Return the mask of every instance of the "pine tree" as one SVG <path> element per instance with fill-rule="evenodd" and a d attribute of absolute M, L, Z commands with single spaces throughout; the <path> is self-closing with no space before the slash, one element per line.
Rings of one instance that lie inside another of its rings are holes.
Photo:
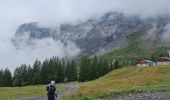
<path fill-rule="evenodd" d="M 103 68 L 103 75 L 107 74 L 109 71 L 109 66 L 107 61 L 104 61 Z"/>
<path fill-rule="evenodd" d="M 26 64 L 22 64 L 20 68 L 21 68 L 21 78 L 22 76 L 21 81 L 21 86 L 24 86 L 29 85 L 28 78 L 27 73 L 28 75 L 28 66 Z"/>
<path fill-rule="evenodd" d="M 14 78 L 13 82 L 13 86 L 21 86 L 21 82 L 20 71 L 19 67 L 17 67 L 14 72 L 14 75 L 13 80 Z"/>
<path fill-rule="evenodd" d="M 72 60 L 70 66 L 70 72 L 71 70 L 70 74 L 71 72 L 71 77 L 70 81 L 76 81 L 77 79 L 77 69 L 76 64 L 74 60 Z"/>
<path fill-rule="evenodd" d="M 151 58 L 151 60 L 156 62 L 157 58 L 157 55 L 154 53 L 152 53 Z"/>
<path fill-rule="evenodd" d="M 86 77 L 88 73 L 87 72 L 86 66 L 87 64 L 87 57 L 85 56 L 83 56 L 80 61 L 80 65 L 79 74 L 79 81 L 86 81 Z"/>
<path fill-rule="evenodd" d="M 32 84 L 33 71 L 33 70 L 30 65 L 29 65 L 27 69 L 26 77 L 27 79 L 27 84 L 30 84 L 28 85 Z"/>
<path fill-rule="evenodd" d="M 3 75 L 3 70 L 0 70 L 0 87 L 4 86 L 4 82 Z"/>
<path fill-rule="evenodd" d="M 48 74 L 48 79 L 49 81 L 53 80 L 57 80 L 58 82 L 58 71 L 59 69 L 58 60 L 56 64 L 55 59 L 55 57 L 51 57 L 53 58 L 50 58 L 48 66 L 49 76 Z M 57 76 L 56 74 L 57 71 Z"/>
<path fill-rule="evenodd" d="M 59 61 L 58 64 L 58 71 L 57 69 L 58 73 L 58 82 L 63 82 L 64 80 L 64 75 L 65 71 L 64 70 L 64 65 L 63 67 L 61 61 Z"/>
<path fill-rule="evenodd" d="M 70 62 L 68 59 L 66 66 L 65 73 L 65 77 L 67 80 L 68 81 L 72 80 L 71 79 L 70 71 L 71 69 L 70 65 L 71 67 Z"/>
<path fill-rule="evenodd" d="M 3 77 L 4 82 L 3 80 L 4 83 L 4 87 L 5 85 L 7 87 L 12 85 L 12 75 L 8 68 L 7 68 L 4 70 Z"/>
<path fill-rule="evenodd" d="M 66 75 L 66 69 L 67 71 L 66 65 L 67 63 L 65 59 L 63 59 L 61 60 L 61 64 L 63 71 L 63 82 L 68 82 L 68 79 Z"/>
<path fill-rule="evenodd" d="M 28 78 L 27 74 L 28 76 L 27 72 L 28 74 L 28 69 L 27 65 L 23 64 L 19 67 L 17 68 L 16 69 L 14 73 L 13 82 L 13 86 L 22 86 L 29 85 L 30 84 Z"/>
<path fill-rule="evenodd" d="M 116 59 L 114 65 L 115 69 L 116 69 L 120 68 L 119 61 L 117 60 Z"/>
<path fill-rule="evenodd" d="M 40 73 L 40 77 L 41 83 L 45 84 L 49 83 L 50 80 L 48 78 L 50 74 L 50 69 L 48 67 L 49 63 L 48 59 L 47 59 L 43 61 L 42 68 Z"/>
<path fill-rule="evenodd" d="M 37 84 L 40 83 L 40 74 L 41 66 L 41 62 L 37 60 L 39 59 L 37 59 L 34 64 L 33 67 L 33 73 L 32 82 L 33 84 Z"/>
<path fill-rule="evenodd" d="M 94 57 L 91 62 L 92 62 L 92 63 L 90 67 L 92 68 L 90 68 L 91 70 L 91 75 L 90 80 L 92 80 L 98 78 L 99 74 L 98 64 L 99 66 L 98 61 L 97 55 L 96 57 L 95 55 Z"/>

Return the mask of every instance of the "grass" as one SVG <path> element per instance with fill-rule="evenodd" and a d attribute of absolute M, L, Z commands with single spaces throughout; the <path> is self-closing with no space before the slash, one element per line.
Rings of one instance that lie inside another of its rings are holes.
<path fill-rule="evenodd" d="M 46 95 L 46 91 L 45 88 L 46 90 L 46 85 L 39 85 L 37 86 L 33 86 L 17 87 L 0 87 L 0 100 L 15 100 L 15 99 L 28 97 L 35 96 L 44 96 Z M 64 86 L 64 84 L 58 84 L 56 85 L 57 91 L 59 91 L 63 90 Z"/>
<path fill-rule="evenodd" d="M 80 90 L 77 92 L 68 96 L 64 97 L 64 100 L 96 100 L 99 98 L 105 98 L 109 97 L 113 98 L 119 95 L 125 95 L 131 92 L 137 93 L 140 92 L 151 92 L 166 91 L 170 91 L 170 66 L 152 67 L 140 68 L 129 66 L 131 67 L 125 67 L 120 69 L 114 70 L 106 75 L 96 80 L 88 82 L 80 83 L 75 83 L 80 86 Z M 34 96 L 42 96 L 46 95 L 46 91 L 45 90 L 46 86 L 44 85 L 39 85 L 37 86 L 15 87 L 1 87 L 0 90 L 0 100 L 14 100 L 18 98 L 22 98 Z M 57 90 L 60 91 L 64 89 L 65 84 L 57 84 Z"/>
<path fill-rule="evenodd" d="M 113 71 L 106 75 L 105 76 L 93 81 L 82 83 L 78 84 L 80 85 L 80 89 L 78 92 L 73 94 L 66 97 L 64 98 L 67 100 L 96 100 L 99 98 L 103 98 L 111 96 L 113 97 L 119 95 L 126 94 L 130 92 L 148 92 L 166 91 L 170 91 L 170 66 L 163 66 L 161 67 L 150 67 L 144 68 L 130 67 L 126 67 L 116 70 Z"/>

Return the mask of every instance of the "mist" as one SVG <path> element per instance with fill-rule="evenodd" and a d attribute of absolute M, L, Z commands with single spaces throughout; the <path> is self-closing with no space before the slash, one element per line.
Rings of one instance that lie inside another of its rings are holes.
<path fill-rule="evenodd" d="M 60 41 L 56 41 L 52 39 L 49 38 L 38 40 L 33 40 L 31 41 L 31 45 L 29 45 L 23 41 L 20 41 L 23 43 L 19 45 L 19 47 L 14 46 L 10 41 L 2 41 L 0 42 L 0 46 L 1 50 L 0 51 L 1 59 L 0 63 L 2 67 L 0 67 L 1 68 L 8 67 L 12 72 L 18 66 L 19 66 L 22 64 L 33 65 L 34 61 L 37 59 L 41 61 L 45 60 L 47 58 L 54 57 L 52 56 L 57 56 L 60 58 L 67 57 L 71 57 L 79 54 L 80 50 L 75 44 L 69 41 L 68 40 L 68 44 L 66 45 Z"/>
<path fill-rule="evenodd" d="M 170 23 L 166 25 L 164 29 L 165 31 L 163 33 L 162 40 L 166 42 L 166 43 L 170 43 Z"/>
<path fill-rule="evenodd" d="M 162 15 L 170 15 L 170 0 L 131 0 L 42 0 L 0 0 L 0 57 L 0 69 L 7 67 L 11 70 L 13 70 L 22 63 L 31 64 L 37 59 L 42 60 L 48 57 L 55 56 L 63 57 L 68 56 L 74 56 L 78 54 L 81 50 L 73 43 L 69 41 L 67 47 L 60 41 L 55 41 L 51 39 L 35 40 L 32 46 L 27 45 L 23 42 L 19 49 L 15 47 L 11 41 L 14 36 L 16 30 L 21 24 L 25 23 L 34 22 L 39 22 L 40 26 L 50 27 L 54 27 L 60 24 L 65 23 L 71 23 L 73 24 L 85 21 L 92 18 L 100 18 L 104 14 L 110 12 L 120 12 L 126 15 L 137 15 L 143 18 L 154 17 Z M 168 29 L 166 33 L 169 33 Z M 166 27 L 169 29 L 169 26 Z M 167 37 L 167 34 L 164 35 Z"/>

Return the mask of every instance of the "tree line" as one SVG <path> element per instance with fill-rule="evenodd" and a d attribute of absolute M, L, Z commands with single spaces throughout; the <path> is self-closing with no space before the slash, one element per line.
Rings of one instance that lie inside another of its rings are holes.
<path fill-rule="evenodd" d="M 93 80 L 102 76 L 106 74 L 112 70 L 120 67 L 119 63 L 116 59 L 114 62 L 109 62 L 106 60 L 102 58 L 95 56 L 91 58 L 90 58 L 86 56 L 82 56 L 81 58 L 77 60 L 73 60 L 59 59 L 58 57 L 54 57 L 47 59 L 42 62 L 38 60 L 36 60 L 32 66 L 24 64 L 16 68 L 13 74 L 13 76 L 7 67 L 5 70 L 0 70 L 0 86 L 6 86 L 4 87 L 11 86 L 21 86 L 32 85 L 43 84 L 47 84 L 52 80 L 53 80 L 58 83 L 65 82 L 75 81 L 79 81 L 81 82 Z"/>
<path fill-rule="evenodd" d="M 4 87 L 11 86 L 12 86 L 12 75 L 8 68 L 4 69 L 6 70 L 0 70 L 0 86 Z"/>
<path fill-rule="evenodd" d="M 83 56 L 80 61 L 79 68 L 78 81 L 82 82 L 87 81 L 93 80 L 98 78 L 106 74 L 112 70 L 115 69 L 120 68 L 119 62 L 116 60 L 112 62 L 108 62 L 107 60 L 100 57 L 94 56 L 93 58 L 89 58 L 85 56 Z"/>

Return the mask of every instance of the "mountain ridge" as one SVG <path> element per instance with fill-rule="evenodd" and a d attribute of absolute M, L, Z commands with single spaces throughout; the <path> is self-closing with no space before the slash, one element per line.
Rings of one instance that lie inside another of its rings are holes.
<path fill-rule="evenodd" d="M 144 22 L 137 17 L 135 16 L 131 17 L 127 17 L 120 13 L 109 13 L 105 15 L 98 20 L 89 20 L 83 23 L 80 23 L 76 25 L 66 24 L 61 24 L 59 28 L 58 26 L 58 29 L 43 28 L 38 26 L 37 23 L 26 23 L 21 25 L 17 30 L 15 34 L 15 38 L 17 38 L 22 36 L 25 34 L 29 35 L 29 38 L 36 39 L 48 38 L 52 38 L 55 40 L 60 40 L 65 42 L 68 40 L 76 43 L 84 53 L 89 54 L 93 54 L 98 51 L 101 49 L 99 48 L 103 48 L 105 49 L 114 47 L 116 44 L 120 44 L 118 45 L 121 46 L 119 40 L 126 40 L 122 37 L 126 36 L 126 34 L 131 32 L 142 26 Z M 104 47 L 106 46 L 107 48 Z M 59 34 L 58 32 L 59 30 Z"/>

